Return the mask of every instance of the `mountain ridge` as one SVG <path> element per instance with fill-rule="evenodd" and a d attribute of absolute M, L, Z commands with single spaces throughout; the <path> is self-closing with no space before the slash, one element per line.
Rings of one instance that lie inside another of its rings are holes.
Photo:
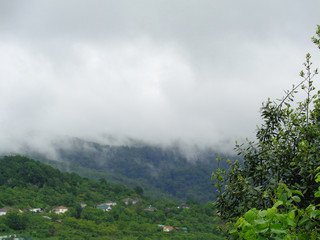
<path fill-rule="evenodd" d="M 54 146 L 58 161 L 53 161 L 35 152 L 29 151 L 27 155 L 48 164 L 58 168 L 63 171 L 73 171 L 78 173 L 82 176 L 95 179 L 104 178 L 109 182 L 115 184 L 121 184 L 131 187 L 140 186 L 144 189 L 146 194 L 158 198 L 164 198 L 183 201 L 191 199 L 202 202 L 214 201 L 215 198 L 211 180 L 211 174 L 220 166 L 216 159 L 219 155 L 224 158 L 228 157 L 218 153 L 211 149 L 197 149 L 192 157 L 187 157 L 180 148 L 176 146 L 164 147 L 142 144 L 142 143 L 120 146 L 104 145 L 94 142 L 87 141 L 77 138 L 71 138 L 69 141 L 62 144 L 56 143 Z M 219 164 L 226 166 L 225 160 Z"/>

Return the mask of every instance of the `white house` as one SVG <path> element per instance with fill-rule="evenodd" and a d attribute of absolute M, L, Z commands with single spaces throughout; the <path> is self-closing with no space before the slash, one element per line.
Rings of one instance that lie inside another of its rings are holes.
<path fill-rule="evenodd" d="M 34 213 L 38 212 L 42 212 L 42 209 L 40 208 L 33 208 L 28 210 L 31 212 L 35 212 Z"/>
<path fill-rule="evenodd" d="M 59 206 L 59 207 L 52 209 L 52 212 L 55 212 L 56 214 L 60 214 L 64 213 L 68 211 L 68 208 L 63 206 Z"/>

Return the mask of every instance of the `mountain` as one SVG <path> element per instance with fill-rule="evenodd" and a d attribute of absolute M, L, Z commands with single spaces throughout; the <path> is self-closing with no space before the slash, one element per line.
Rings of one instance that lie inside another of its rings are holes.
<path fill-rule="evenodd" d="M 204 203 L 215 199 L 214 190 L 212 186 L 211 175 L 218 167 L 218 163 L 217 159 L 218 153 L 210 149 L 193 151 L 191 158 L 186 155 L 180 148 L 174 146 L 165 148 L 150 145 L 134 144 L 130 146 L 119 146 L 103 145 L 93 142 L 86 141 L 76 138 L 72 138 L 67 143 L 61 144 L 55 144 L 55 149 L 57 156 L 58 162 L 44 160 L 43 156 L 37 156 L 33 153 L 32 157 L 36 158 L 46 163 L 65 171 L 74 171 L 83 176 L 94 179 L 104 178 L 109 182 L 115 184 L 122 184 L 130 187 L 141 186 L 147 195 L 157 198 L 165 198 L 183 201 L 191 199 Z M 226 166 L 225 160 L 219 164 Z M 222 155 L 225 159 L 228 157 Z"/>

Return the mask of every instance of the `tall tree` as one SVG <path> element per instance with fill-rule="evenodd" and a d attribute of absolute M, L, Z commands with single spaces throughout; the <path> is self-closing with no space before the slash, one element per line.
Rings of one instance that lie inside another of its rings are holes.
<path fill-rule="evenodd" d="M 261 117 L 264 123 L 256 130 L 256 141 L 250 141 L 248 139 L 246 144 L 236 144 L 235 148 L 242 160 L 234 162 L 229 161 L 230 170 L 218 169 L 216 173 L 213 173 L 213 178 L 218 180 L 216 185 L 219 195 L 216 206 L 222 217 L 226 219 L 232 219 L 242 214 L 251 208 L 264 208 L 272 206 L 271 198 L 280 182 L 284 183 L 289 187 L 300 191 L 305 195 L 304 200 L 300 204 L 304 206 L 308 205 L 313 199 L 314 192 L 317 188 L 315 181 L 315 170 L 320 164 L 320 91 L 315 93 L 315 88 L 313 85 L 313 77 L 319 73 L 317 69 L 311 71 L 311 55 L 307 53 L 304 65 L 305 69 L 299 73 L 303 80 L 297 85 L 292 87 L 292 89 L 285 92 L 285 96 L 281 99 L 277 101 L 268 100 L 262 104 L 261 111 Z M 317 37 L 312 38 L 313 42 L 320 48 L 320 27 L 318 24 Z M 304 101 L 299 101 L 296 100 L 299 90 L 305 94 Z"/>

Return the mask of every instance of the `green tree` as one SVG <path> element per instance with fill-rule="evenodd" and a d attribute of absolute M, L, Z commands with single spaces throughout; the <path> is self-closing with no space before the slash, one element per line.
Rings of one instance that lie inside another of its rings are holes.
<path fill-rule="evenodd" d="M 6 214 L 6 225 L 10 228 L 14 230 L 22 230 L 26 229 L 28 221 L 28 220 L 27 216 L 16 212 L 10 212 Z"/>
<path fill-rule="evenodd" d="M 269 99 L 261 106 L 261 117 L 264 123 L 257 129 L 256 136 L 256 141 L 249 141 L 245 144 L 236 144 L 236 150 L 241 157 L 242 161 L 229 162 L 230 170 L 219 169 L 213 174 L 213 178 L 217 180 L 216 187 L 218 191 L 218 199 L 216 202 L 216 206 L 222 217 L 230 220 L 234 219 L 242 214 L 252 208 L 263 208 L 272 207 L 272 197 L 278 186 L 281 181 L 290 188 L 300 191 L 304 196 L 304 201 L 297 203 L 301 207 L 305 207 L 314 201 L 314 193 L 318 187 L 315 181 L 315 169 L 319 166 L 320 152 L 320 91 L 314 94 L 313 77 L 319 73 L 317 69 L 311 70 L 310 54 L 306 54 L 305 70 L 300 72 L 302 80 L 297 86 L 293 86 L 291 90 L 286 91 L 285 96 L 278 101 L 272 101 Z M 304 101 L 295 101 L 299 88 L 305 95 Z M 318 26 L 317 37 L 313 37 L 313 42 L 320 46 L 320 26 Z"/>
<path fill-rule="evenodd" d="M 144 191 L 142 187 L 140 186 L 136 186 L 134 189 L 135 193 L 136 193 L 141 196 L 143 195 Z"/>

